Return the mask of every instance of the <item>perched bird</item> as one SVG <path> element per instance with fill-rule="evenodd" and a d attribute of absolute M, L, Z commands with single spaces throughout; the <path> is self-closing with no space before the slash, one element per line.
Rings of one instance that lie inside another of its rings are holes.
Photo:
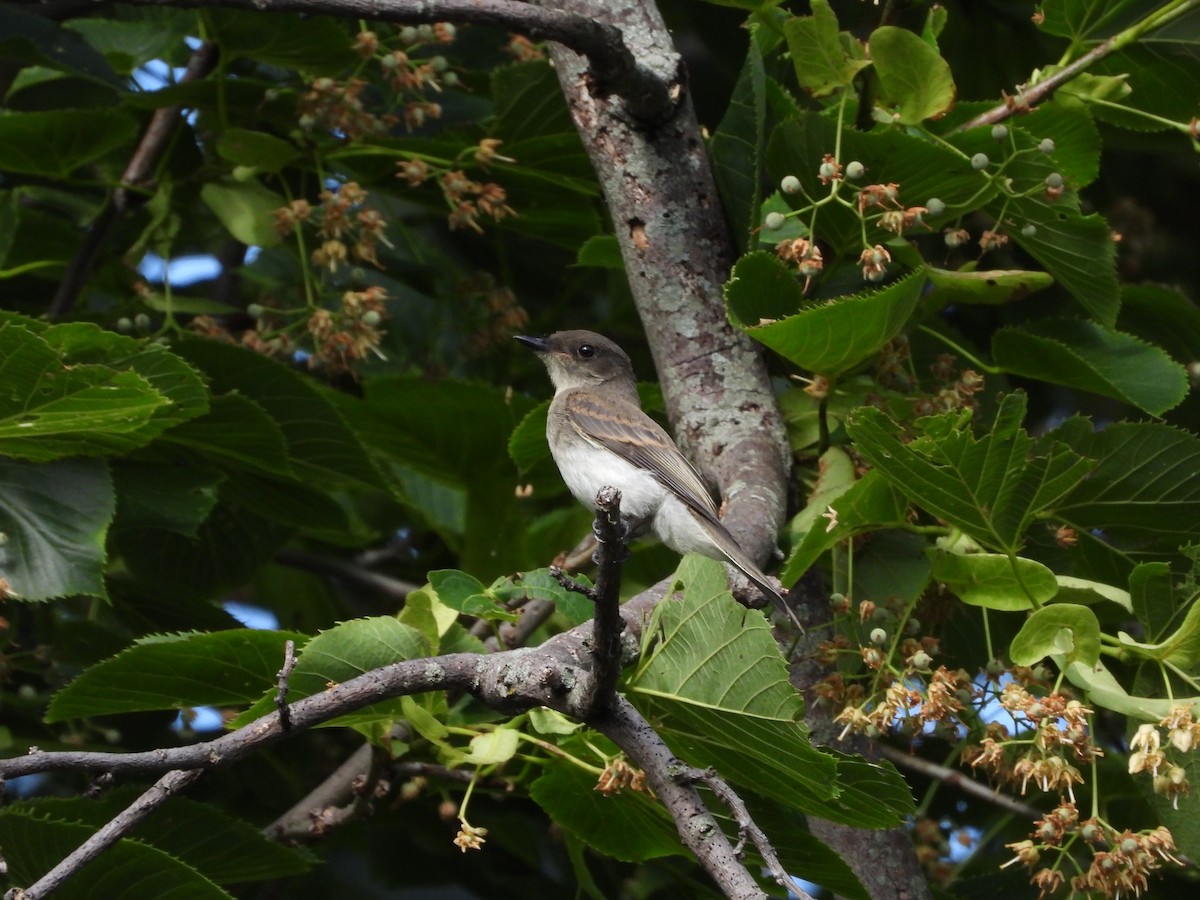
<path fill-rule="evenodd" d="M 517 336 L 516 340 L 540 355 L 556 391 L 548 413 L 547 437 L 552 456 L 568 488 L 579 501 L 592 509 L 597 492 L 606 485 L 621 491 L 621 511 L 628 534 L 635 535 L 648 526 L 668 546 L 680 553 L 694 552 L 733 564 L 803 631 L 795 613 L 720 521 L 717 505 L 699 473 L 689 463 L 667 433 L 641 409 L 632 364 L 626 353 L 610 339 L 587 330 L 557 332 L 547 337 Z"/>

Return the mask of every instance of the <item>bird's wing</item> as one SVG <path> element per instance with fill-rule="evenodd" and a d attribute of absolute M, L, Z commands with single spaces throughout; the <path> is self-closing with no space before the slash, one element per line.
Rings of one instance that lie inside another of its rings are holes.
<path fill-rule="evenodd" d="M 606 397 L 600 402 L 585 392 L 573 392 L 565 397 L 562 409 L 571 425 L 584 437 L 603 446 L 635 466 L 648 472 L 690 508 L 712 522 L 720 524 L 716 503 L 700 475 L 682 454 L 666 432 L 634 403 L 618 398 Z"/>

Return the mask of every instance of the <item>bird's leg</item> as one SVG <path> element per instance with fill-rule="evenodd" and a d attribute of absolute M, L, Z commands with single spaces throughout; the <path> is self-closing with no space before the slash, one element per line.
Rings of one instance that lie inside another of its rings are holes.
<path fill-rule="evenodd" d="M 622 530 L 621 542 L 626 550 L 622 560 L 630 558 L 629 542 L 648 531 L 650 517 L 635 518 L 623 516 L 621 520 Z M 597 522 L 593 522 L 593 531 L 598 543 L 603 543 L 599 531 L 599 526 Z M 598 562 L 597 556 L 599 549 L 593 556 L 593 562 Z"/>

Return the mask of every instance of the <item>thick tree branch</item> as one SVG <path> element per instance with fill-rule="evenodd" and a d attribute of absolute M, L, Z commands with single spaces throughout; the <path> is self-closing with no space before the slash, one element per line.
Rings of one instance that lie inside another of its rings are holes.
<path fill-rule="evenodd" d="M 624 697 L 618 696 L 609 711 L 591 724 L 619 746 L 646 775 L 647 782 L 673 815 L 682 844 L 693 852 L 728 898 L 763 898 L 767 896 L 757 884 L 710 813 L 687 774 L 692 771 L 677 759 L 652 727 Z"/>
<path fill-rule="evenodd" d="M 52 892 L 84 866 L 111 846 L 168 799 L 204 774 L 200 768 L 184 771 L 172 771 L 167 773 L 128 807 L 98 830 L 82 844 L 27 889 L 15 888 L 6 893 L 5 900 L 39 900 Z"/>
<path fill-rule="evenodd" d="M 677 438 L 700 468 L 716 483 L 726 503 L 725 521 L 750 555 L 764 561 L 772 554 L 786 508 L 786 478 L 789 455 L 781 420 L 762 359 L 749 338 L 729 325 L 722 293 L 735 253 L 694 111 L 685 90 L 676 116 L 653 132 L 637 128 L 619 106 L 589 91 L 585 61 L 568 49 L 556 46 L 551 52 L 562 88 L 597 175 L 616 230 L 629 282 L 656 364 L 668 411 Z M 538 0 L 621 28 L 634 54 L 666 73 L 680 70 L 679 57 L 658 11 L 650 0 Z"/>

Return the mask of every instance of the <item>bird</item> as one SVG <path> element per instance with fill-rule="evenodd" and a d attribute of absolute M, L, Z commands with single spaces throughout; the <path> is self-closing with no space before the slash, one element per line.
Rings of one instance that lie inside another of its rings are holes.
<path fill-rule="evenodd" d="M 547 439 L 552 456 L 570 492 L 589 509 L 594 507 L 597 492 L 606 485 L 621 491 L 621 513 L 627 536 L 635 536 L 648 528 L 667 546 L 682 554 L 692 552 L 727 562 L 742 573 L 803 632 L 796 613 L 722 523 L 715 500 L 704 481 L 663 428 L 641 409 L 631 359 L 616 343 L 604 336 L 588 330 L 567 330 L 544 336 L 517 335 L 514 339 L 541 357 L 556 392 L 548 410 Z"/>

